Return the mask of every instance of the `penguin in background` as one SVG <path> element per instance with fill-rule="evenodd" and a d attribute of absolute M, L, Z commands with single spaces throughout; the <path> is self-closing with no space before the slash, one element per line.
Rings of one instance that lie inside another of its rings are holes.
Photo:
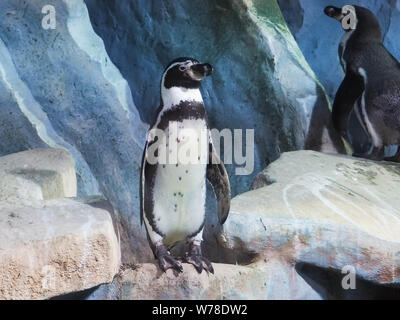
<path fill-rule="evenodd" d="M 213 267 L 209 260 L 202 255 L 201 247 L 203 230 L 205 221 L 206 187 L 206 179 L 210 182 L 217 197 L 219 224 L 223 224 L 227 218 L 230 206 L 230 188 L 229 179 L 225 168 L 214 148 L 211 138 L 208 134 L 205 142 L 198 137 L 190 139 L 181 134 L 177 135 L 173 134 L 174 128 L 178 127 L 180 133 L 187 129 L 197 132 L 208 129 L 206 112 L 200 90 L 201 81 L 213 72 L 212 66 L 206 62 L 202 64 L 193 58 L 183 57 L 171 62 L 164 71 L 161 82 L 161 103 L 151 129 L 161 130 L 165 134 L 166 155 L 168 159 L 174 148 L 179 152 L 184 148 L 190 147 L 200 150 L 203 142 L 205 161 L 191 162 L 183 161 L 179 158 L 165 163 L 150 161 L 150 150 L 163 139 L 149 133 L 143 155 L 142 162 L 140 195 L 141 199 L 141 221 L 145 225 L 150 246 L 162 270 L 174 269 L 179 272 L 183 271 L 181 261 L 192 264 L 200 274 L 204 270 L 213 273 Z M 189 244 L 189 250 L 180 261 L 171 255 L 169 250 L 176 244 L 186 240 Z M 158 149 L 154 153 L 158 156 L 162 153 Z"/>
<path fill-rule="evenodd" d="M 379 161 L 384 159 L 384 145 L 400 145 L 400 64 L 383 45 L 381 28 L 377 19 L 371 11 L 363 7 L 347 5 L 342 8 L 327 6 L 324 10 L 326 15 L 340 22 L 345 32 L 339 45 L 339 57 L 345 76 L 336 94 L 332 109 L 332 116 L 334 127 L 344 137 L 349 141 L 347 131 L 349 118 L 353 108 L 363 128 L 371 139 L 373 147 L 371 153 L 361 154 L 352 154 L 355 156 Z M 397 152 L 393 157 L 384 160 L 400 162 L 400 147 Z"/>

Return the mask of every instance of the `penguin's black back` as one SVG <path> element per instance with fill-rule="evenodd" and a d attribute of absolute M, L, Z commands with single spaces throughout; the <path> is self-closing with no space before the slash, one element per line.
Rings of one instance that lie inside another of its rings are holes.
<path fill-rule="evenodd" d="M 386 49 L 382 42 L 382 34 L 378 21 L 372 12 L 365 8 L 355 6 L 358 21 L 356 28 L 352 33 L 347 41 L 345 51 L 343 57 L 346 62 L 346 69 L 350 72 L 363 76 L 364 82 L 364 96 L 365 106 L 370 118 L 382 139 L 388 144 L 396 144 L 400 143 L 400 64 L 396 58 Z"/>
<path fill-rule="evenodd" d="M 347 63 L 347 69 L 352 72 L 359 74 L 364 72 L 365 88 L 365 100 L 366 108 L 370 118 L 379 132 L 382 140 L 389 144 L 396 144 L 400 143 L 400 63 L 388 51 L 381 42 L 353 41 L 349 42 L 344 56 Z"/>

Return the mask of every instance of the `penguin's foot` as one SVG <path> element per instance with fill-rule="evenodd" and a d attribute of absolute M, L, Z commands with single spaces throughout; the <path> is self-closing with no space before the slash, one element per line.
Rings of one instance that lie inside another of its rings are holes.
<path fill-rule="evenodd" d="M 400 160 L 400 157 L 394 156 L 390 157 L 385 157 L 384 160 L 390 162 L 398 162 L 399 164 Z"/>
<path fill-rule="evenodd" d="M 159 263 L 160 268 L 165 272 L 169 269 L 173 269 L 179 272 L 183 272 L 183 268 L 181 264 L 176 259 L 172 257 L 170 253 L 167 249 L 163 244 L 158 244 L 160 245 L 156 245 L 156 250 L 155 254 Z"/>
<path fill-rule="evenodd" d="M 204 270 L 213 274 L 214 270 L 210 261 L 204 257 L 202 256 L 201 249 L 201 244 L 197 242 L 192 242 L 190 245 L 189 252 L 186 253 L 182 261 L 193 265 L 197 271 L 199 273 L 200 273 Z"/>
<path fill-rule="evenodd" d="M 400 147 L 398 152 L 397 150 L 397 152 L 394 156 L 390 157 L 385 157 L 384 159 L 385 161 L 396 162 L 400 162 Z"/>
<path fill-rule="evenodd" d="M 357 157 L 367 159 L 376 161 L 380 161 L 384 159 L 384 150 L 382 146 L 382 148 L 374 147 L 371 153 L 372 154 L 362 153 L 353 153 L 352 157 Z"/>
<path fill-rule="evenodd" d="M 367 153 L 353 153 L 352 156 L 354 157 L 367 159 L 371 160 L 375 160 L 373 159 L 371 159 L 371 155 Z"/>

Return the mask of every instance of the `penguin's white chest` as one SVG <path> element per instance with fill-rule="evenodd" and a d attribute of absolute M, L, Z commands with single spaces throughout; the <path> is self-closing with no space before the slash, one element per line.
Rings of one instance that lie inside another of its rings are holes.
<path fill-rule="evenodd" d="M 157 170 L 155 179 L 153 192 L 154 206 L 154 219 L 158 228 L 165 236 L 164 243 L 170 245 L 178 241 L 184 240 L 189 236 L 194 236 L 203 224 L 205 213 L 206 185 L 206 168 L 207 164 L 199 161 L 195 164 L 181 161 L 180 155 L 185 154 L 187 150 L 199 149 L 199 156 L 202 151 L 204 146 L 201 137 L 188 139 L 179 132 L 179 139 L 172 135 L 167 141 L 167 154 L 177 151 L 177 162 L 173 164 L 159 164 Z M 170 123 L 170 129 L 172 124 L 193 133 L 204 133 L 207 128 L 205 120 L 201 119 L 195 120 L 188 119 L 181 122 Z M 177 140 L 175 145 L 171 139 Z M 167 136 L 171 133 L 167 130 L 166 134 Z"/>

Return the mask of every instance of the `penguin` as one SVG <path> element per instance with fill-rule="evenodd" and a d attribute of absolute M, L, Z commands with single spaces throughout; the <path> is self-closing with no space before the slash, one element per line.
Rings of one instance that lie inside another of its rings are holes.
<path fill-rule="evenodd" d="M 340 63 L 345 74 L 344 78 L 335 96 L 332 108 L 332 118 L 335 129 L 348 140 L 347 129 L 349 117 L 353 108 L 362 126 L 372 141 L 372 152 L 364 154 L 353 154 L 353 156 L 379 161 L 384 159 L 384 145 L 400 145 L 400 64 L 383 45 L 381 28 L 377 19 L 371 11 L 363 7 L 354 5 L 341 7 L 327 6 L 324 10 L 326 15 L 337 20 L 341 23 L 345 33 L 342 38 L 338 50 Z M 393 157 L 384 160 L 400 162 L 400 147 L 397 152 Z"/>
<path fill-rule="evenodd" d="M 161 83 L 161 102 L 154 121 L 148 134 L 142 160 L 140 198 L 141 196 L 141 221 L 145 225 L 150 246 L 161 268 L 165 273 L 169 268 L 179 272 L 183 271 L 181 262 L 192 264 L 200 274 L 203 270 L 214 273 L 212 265 L 208 259 L 202 255 L 201 244 L 203 240 L 202 235 L 205 222 L 206 187 L 206 179 L 210 182 L 217 197 L 219 224 L 223 224 L 228 216 L 230 205 L 230 185 L 228 176 L 225 168 L 214 148 L 211 137 L 207 134 L 204 140 L 195 135 L 190 139 L 181 133 L 188 129 L 192 132 L 203 132 L 208 130 L 207 116 L 200 90 L 201 81 L 213 73 L 213 67 L 207 63 L 201 63 L 195 59 L 187 57 L 181 57 L 169 63 L 162 76 Z M 205 161 L 200 161 L 200 155 L 193 162 L 183 161 L 180 156 L 175 162 L 172 155 L 176 150 L 178 155 L 180 151 L 189 146 L 199 150 Z M 179 259 L 172 256 L 169 250 L 175 245 L 184 241 L 189 243 L 188 249 L 183 258 Z M 169 160 L 162 164 L 160 148 L 153 148 L 157 142 L 165 142 L 165 153 Z M 164 134 L 164 139 L 149 133 L 159 130 Z M 157 161 L 150 161 L 150 157 L 153 154 L 160 157 Z M 179 135 L 172 134 L 178 127 Z M 155 149 L 153 153 L 149 151 Z"/>

